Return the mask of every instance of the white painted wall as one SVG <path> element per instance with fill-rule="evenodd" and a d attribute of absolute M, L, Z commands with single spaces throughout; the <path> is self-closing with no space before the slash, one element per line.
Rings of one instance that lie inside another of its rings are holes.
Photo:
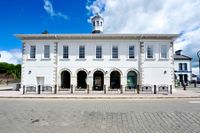
<path fill-rule="evenodd" d="M 173 85 L 173 80 L 174 80 L 173 76 L 172 76 L 174 72 L 173 63 L 173 47 L 170 47 L 170 42 L 164 41 L 161 42 L 157 41 L 147 41 L 143 43 L 144 47 L 144 52 L 142 55 L 142 65 L 143 73 L 142 80 L 143 84 L 158 85 L 162 84 Z M 168 59 L 161 59 L 160 52 L 160 46 L 162 45 L 168 45 Z M 147 45 L 153 45 L 154 47 L 154 59 L 147 59 L 147 53 L 146 49 Z"/>
<path fill-rule="evenodd" d="M 173 85 L 174 83 L 174 78 L 173 55 L 173 46 L 170 46 L 170 40 L 143 40 L 143 52 L 140 53 L 140 44 L 138 40 L 58 40 L 24 40 L 24 50 L 22 69 L 22 84 L 25 85 L 33 84 L 37 84 L 37 77 L 44 77 L 44 84 L 53 85 L 58 84 L 60 87 L 60 74 L 65 68 L 71 72 L 71 84 L 76 85 L 76 80 L 77 70 L 81 69 L 85 69 L 88 73 L 88 77 L 87 81 L 90 86 L 94 85 L 93 84 L 93 75 L 94 71 L 98 69 L 102 69 L 105 73 L 104 78 L 104 82 L 108 88 L 110 85 L 110 71 L 117 69 L 122 73 L 121 78 L 121 83 L 124 87 L 127 83 L 127 74 L 128 70 L 132 69 L 140 72 L 139 76 L 141 79 L 140 84 L 145 84 L 158 85 L 162 84 Z M 155 46 L 155 60 L 146 60 L 146 54 L 145 47 L 147 44 L 151 44 Z M 169 45 L 169 59 L 165 60 L 160 59 L 160 44 L 165 44 Z M 43 48 L 46 44 L 50 45 L 51 53 L 51 57 L 49 60 L 43 59 Z M 36 45 L 36 51 L 37 55 L 35 60 L 29 59 L 30 45 Z M 128 53 L 129 45 L 135 45 L 135 59 L 128 59 Z M 69 59 L 62 59 L 62 47 L 66 44 L 69 48 Z M 113 60 L 111 56 L 112 56 L 112 46 L 118 46 L 119 58 L 118 60 Z M 95 59 L 96 54 L 95 52 L 98 45 L 102 46 L 102 51 L 103 59 L 99 60 Z M 80 45 L 85 45 L 85 60 L 81 60 L 78 58 Z M 58 55 L 56 58 L 56 46 L 55 42 L 59 43 L 58 44 Z"/>

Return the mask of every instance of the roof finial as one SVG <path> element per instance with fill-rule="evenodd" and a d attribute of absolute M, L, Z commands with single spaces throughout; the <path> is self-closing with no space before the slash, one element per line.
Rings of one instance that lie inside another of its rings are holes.
<path fill-rule="evenodd" d="M 43 33 L 42 31 L 42 34 L 48 34 L 48 31 L 46 29 Z"/>

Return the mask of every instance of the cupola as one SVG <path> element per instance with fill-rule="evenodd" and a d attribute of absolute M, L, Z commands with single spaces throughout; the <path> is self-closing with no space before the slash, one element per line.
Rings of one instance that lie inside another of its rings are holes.
<path fill-rule="evenodd" d="M 103 24 L 104 20 L 98 13 L 91 19 L 92 25 L 92 33 L 94 34 L 99 33 L 103 33 Z"/>

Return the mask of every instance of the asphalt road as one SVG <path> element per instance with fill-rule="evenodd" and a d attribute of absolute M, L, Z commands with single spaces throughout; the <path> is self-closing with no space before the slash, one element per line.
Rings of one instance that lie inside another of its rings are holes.
<path fill-rule="evenodd" d="M 200 133 L 200 99 L 159 100 L 66 100 L 32 99 L 0 99 L 0 133 Z"/>

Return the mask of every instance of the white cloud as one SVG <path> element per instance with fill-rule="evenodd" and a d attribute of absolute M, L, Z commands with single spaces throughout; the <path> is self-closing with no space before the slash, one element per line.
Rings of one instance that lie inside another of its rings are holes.
<path fill-rule="evenodd" d="M 177 33 L 181 35 L 175 43 L 175 50 L 182 49 L 185 54 L 193 57 L 193 67 L 197 67 L 197 58 L 196 53 L 200 48 L 200 12 L 199 14 L 200 6 L 200 1 L 198 0 L 138 0 L 96 0 L 92 2 L 89 0 L 88 1 L 86 8 L 89 12 L 90 17 L 97 12 L 101 14 L 104 18 L 104 32 L 107 33 Z"/>
<path fill-rule="evenodd" d="M 192 70 L 193 73 L 197 75 L 199 75 L 199 67 L 193 67 Z"/>
<path fill-rule="evenodd" d="M 56 12 L 53 7 L 53 4 L 49 1 L 51 0 L 44 0 L 44 8 L 48 14 L 52 17 L 60 17 L 66 20 L 68 19 L 68 16 L 60 12 Z"/>
<path fill-rule="evenodd" d="M 19 49 L 13 49 L 9 51 L 0 51 L 0 56 L 1 54 L 0 61 L 1 62 L 5 62 L 13 64 L 21 64 L 22 57 L 21 50 Z"/>

